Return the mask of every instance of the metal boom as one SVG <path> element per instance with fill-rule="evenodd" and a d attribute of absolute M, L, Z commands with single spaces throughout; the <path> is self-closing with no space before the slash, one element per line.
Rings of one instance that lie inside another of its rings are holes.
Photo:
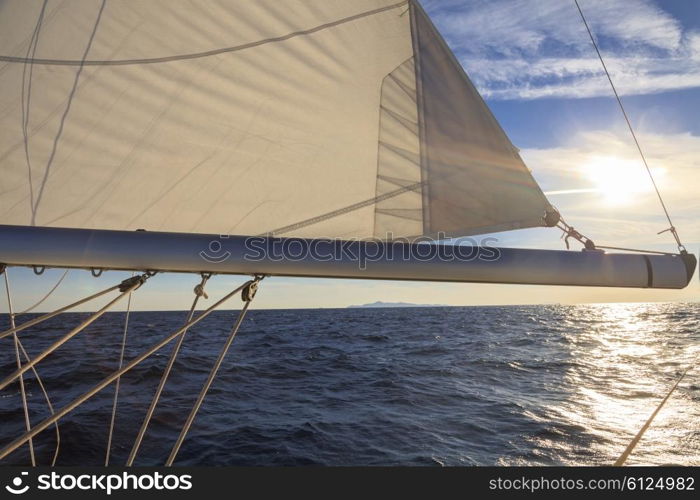
<path fill-rule="evenodd" d="M 696 259 L 692 254 L 658 255 L 622 253 L 605 253 L 601 251 L 560 251 L 399 242 L 320 240 L 293 238 L 230 236 L 182 233 L 77 229 L 0 225 L 0 263 L 8 265 L 121 270 L 137 270 L 307 277 L 526 284 L 680 289 L 686 287 L 695 271 Z"/>

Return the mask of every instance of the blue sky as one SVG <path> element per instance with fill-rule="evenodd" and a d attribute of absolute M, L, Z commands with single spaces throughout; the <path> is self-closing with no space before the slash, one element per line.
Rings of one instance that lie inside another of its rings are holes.
<path fill-rule="evenodd" d="M 594 50 L 572 0 L 422 0 L 424 6 L 448 42 L 541 185 L 570 224 L 600 243 L 674 251 L 671 236 L 655 234 L 667 225 Z M 603 54 L 686 246 L 697 254 L 700 243 L 700 197 L 697 192 L 700 181 L 700 9 L 694 0 L 579 0 Z M 309 307 L 337 307 L 380 300 L 462 305 L 479 304 L 698 300 L 700 289 L 698 278 L 684 291 L 669 291 L 461 284 L 403 283 L 276 278 L 265 281 L 255 305 L 260 308 Z M 158 275 L 133 298 L 135 309 L 186 309 L 189 305 L 197 276 Z M 54 308 L 126 277 L 126 273 L 106 273 L 97 280 L 84 271 L 72 271 L 60 288 L 39 310 Z M 29 270 L 11 269 L 16 310 L 25 309 L 53 285 L 63 272 L 51 269 L 38 278 Z M 564 246 L 555 230 L 539 229 L 497 234 L 501 245 L 560 249 Z M 213 298 L 242 281 L 240 277 L 215 277 L 209 285 Z"/>

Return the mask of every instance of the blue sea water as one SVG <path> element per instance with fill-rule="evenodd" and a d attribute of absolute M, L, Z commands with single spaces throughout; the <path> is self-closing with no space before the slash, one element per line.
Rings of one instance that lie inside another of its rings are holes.
<path fill-rule="evenodd" d="M 606 465 L 615 460 L 685 368 L 700 354 L 700 303 L 476 307 L 284 310 L 251 310 L 248 315 L 200 411 L 175 463 L 182 465 Z M 162 465 L 238 312 L 218 311 L 190 331 L 135 464 Z M 116 369 L 125 313 L 109 313 L 37 365 L 55 408 L 61 408 Z M 631 456 L 629 464 L 700 464 L 700 369 L 688 374 Z M 60 421 L 59 465 L 103 465 L 115 386 L 111 386 Z M 111 463 L 123 465 L 171 350 L 171 344 L 121 378 Z M 131 315 L 125 359 L 129 360 L 182 324 L 186 312 L 136 312 Z M 89 314 L 65 314 L 19 334 L 27 350 L 33 357 Z M 0 446 L 22 434 L 24 423 L 19 386 L 16 382 L 0 392 Z M 40 389 L 31 375 L 26 378 L 32 424 L 49 415 Z M 39 464 L 49 464 L 57 441 L 52 427 L 34 439 Z M 16 368 L 14 342 L 8 338 L 0 340 L 0 375 L 7 376 Z M 28 464 L 29 456 L 26 445 L 5 459 L 1 464 Z M 0 317 L 3 329 L 9 318 Z"/>

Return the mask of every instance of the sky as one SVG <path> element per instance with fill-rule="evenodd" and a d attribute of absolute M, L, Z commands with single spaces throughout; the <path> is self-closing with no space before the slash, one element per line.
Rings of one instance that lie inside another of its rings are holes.
<path fill-rule="evenodd" d="M 573 0 L 421 0 L 426 9 L 552 203 L 561 211 L 568 223 L 600 244 L 669 251 L 676 251 L 669 233 L 656 234 L 669 227 Z M 700 119 L 700 10 L 693 0 L 579 0 L 652 169 L 685 247 L 697 255 L 700 244 Z M 429 303 L 455 305 L 675 301 L 697 301 L 700 296 L 700 281 L 696 275 L 687 289 L 679 291 L 539 286 L 269 278 L 263 282 L 255 302 L 255 308 L 295 308 L 340 307 L 377 301 Z M 198 275 L 157 275 L 133 297 L 132 310 L 189 309 Z M 35 310 L 52 310 L 117 282 L 131 274 L 108 272 L 95 279 L 87 271 L 71 271 L 53 295 Z M 29 308 L 56 283 L 64 271 L 50 270 L 37 277 L 29 269 L 9 269 L 15 312 Z M 495 234 L 501 247 L 565 249 L 557 229 L 534 229 Z M 216 276 L 209 282 L 210 301 L 200 301 L 204 307 L 246 279 L 233 276 Z M 7 304 L 0 301 L 0 311 L 7 312 Z M 240 302 L 230 302 L 231 309 L 239 307 Z M 87 311 L 105 303 L 97 301 Z"/>

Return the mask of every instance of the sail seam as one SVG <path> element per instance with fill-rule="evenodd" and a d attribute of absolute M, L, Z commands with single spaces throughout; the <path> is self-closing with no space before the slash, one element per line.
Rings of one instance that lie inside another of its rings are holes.
<path fill-rule="evenodd" d="M 418 123 L 414 122 L 407 118 L 406 118 L 382 105 L 379 108 L 393 118 L 409 131 L 415 135 L 417 132 L 418 127 Z"/>
<path fill-rule="evenodd" d="M 422 221 L 422 211 L 419 209 L 382 209 L 378 208 L 377 212 L 381 214 L 399 218 L 409 220 Z"/>
<path fill-rule="evenodd" d="M 379 144 L 380 146 L 393 153 L 397 156 L 402 158 L 408 161 L 416 167 L 420 167 L 420 158 L 416 162 L 415 154 L 403 148 L 391 144 L 380 140 Z"/>
<path fill-rule="evenodd" d="M 240 45 L 215 49 L 209 51 L 152 58 L 113 60 L 93 60 L 47 59 L 0 55 L 0 61 L 11 63 L 23 63 L 66 66 L 109 66 L 154 64 L 185 60 L 204 58 L 225 53 L 236 52 L 272 43 L 282 42 L 294 38 L 311 34 L 357 20 L 401 7 L 409 3 L 409 0 L 405 0 L 395 4 L 353 15 L 308 29 L 292 32 L 285 35 L 265 39 Z"/>
<path fill-rule="evenodd" d="M 416 2 L 412 0 L 410 4 L 411 28 L 411 34 L 414 56 L 414 63 L 416 90 L 416 100 L 418 120 L 418 129 L 421 184 L 425 186 L 421 193 L 422 197 L 423 219 L 423 224 L 422 233 L 428 233 L 432 231 L 430 220 L 430 199 L 428 179 L 428 158 L 426 145 L 424 111 L 425 105 L 423 91 L 421 64 L 421 56 L 419 44 L 419 37 L 416 16 Z"/>
<path fill-rule="evenodd" d="M 388 75 L 391 80 L 394 81 L 399 88 L 415 103 L 416 101 L 416 90 L 412 89 L 407 86 L 397 78 L 396 78 L 392 72 Z M 406 60 L 409 61 L 414 58 L 413 57 Z M 404 62 L 399 67 L 406 63 Z"/>
<path fill-rule="evenodd" d="M 395 185 L 399 187 L 405 187 L 414 184 L 411 180 L 394 177 L 387 176 L 383 175 L 378 175 L 378 179 Z"/>
<path fill-rule="evenodd" d="M 316 217 L 290 225 L 282 227 L 264 234 L 260 236 L 269 235 L 277 235 L 282 234 L 311 225 L 372 205 L 410 191 L 417 191 L 422 187 L 423 183 L 420 182 L 377 196 L 373 198 L 356 203 Z"/>
<path fill-rule="evenodd" d="M 381 136 L 383 128 L 382 126 L 384 115 L 381 108 L 382 108 L 384 86 L 388 77 L 396 70 L 396 68 L 383 77 L 379 89 L 379 104 L 378 115 L 377 138 L 377 150 L 375 176 L 375 197 L 378 196 L 379 190 L 379 174 L 381 166 L 380 164 L 381 152 Z M 372 235 L 376 235 L 377 225 L 377 215 L 376 206 L 375 204 L 372 220 Z"/>
<path fill-rule="evenodd" d="M 396 73 L 409 64 L 414 63 L 414 55 L 405 60 L 382 78 L 380 89 L 379 120 L 377 135 L 377 149 L 375 191 L 375 196 L 380 196 L 380 180 L 386 180 L 384 175 L 380 174 L 386 167 L 383 161 L 383 151 L 387 150 L 415 165 L 415 155 L 397 146 L 391 145 L 382 139 L 386 131 L 384 126 L 387 116 L 397 121 L 415 137 L 417 137 L 417 123 L 390 110 L 385 104 L 387 88 L 387 83 L 391 82 L 410 98 L 415 105 L 415 95 L 411 96 L 406 86 L 396 77 Z M 379 209 L 378 202 L 375 202 L 375 208 L 371 235 L 382 237 L 377 233 Z M 415 179 L 407 180 L 403 183 L 392 183 L 400 187 L 404 187 L 415 182 Z M 413 69 L 410 74 L 415 74 Z"/>

